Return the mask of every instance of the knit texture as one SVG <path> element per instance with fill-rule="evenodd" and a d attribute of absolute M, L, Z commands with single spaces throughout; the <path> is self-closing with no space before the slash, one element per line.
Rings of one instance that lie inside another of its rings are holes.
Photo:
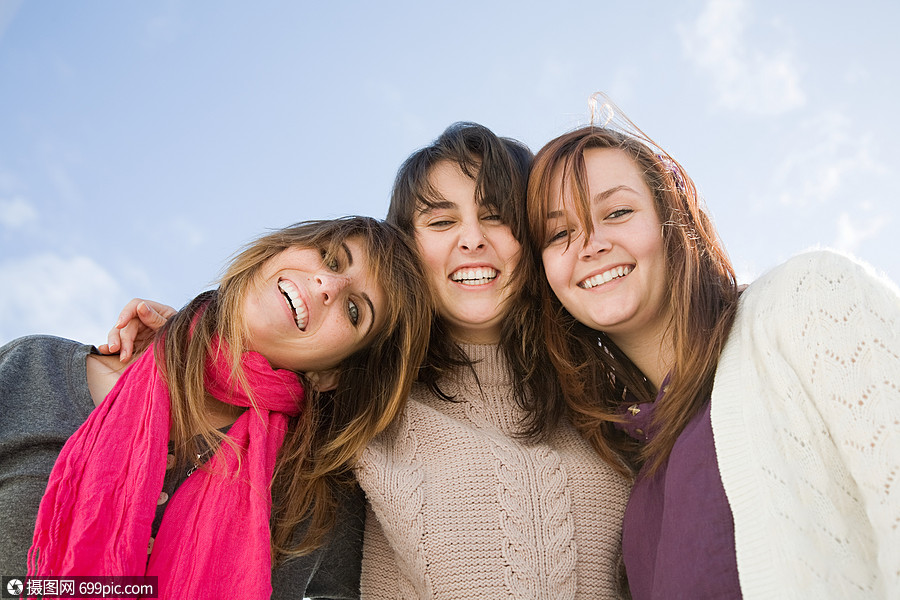
<path fill-rule="evenodd" d="M 894 286 L 865 267 L 831 252 L 816 252 L 796 257 L 758 280 L 744 292 L 735 325 L 720 360 L 712 396 L 712 422 L 721 477 L 734 517 L 737 560 L 743 598 L 900 598 L 900 332 L 900 296 Z"/>
<path fill-rule="evenodd" d="M 464 351 L 477 362 L 475 369 L 481 389 L 469 369 L 460 370 L 454 378 L 440 382 L 442 390 L 455 396 L 455 402 L 438 399 L 424 386 L 415 386 L 404 414 L 366 448 L 356 473 L 369 501 L 364 544 L 361 590 L 362 598 L 508 598 L 561 600 L 579 598 L 616 598 L 616 570 L 620 552 L 621 523 L 629 488 L 625 480 L 604 463 L 568 423 L 562 425 L 543 443 L 532 443 L 515 436 L 523 414 L 511 395 L 511 378 L 496 346 L 464 345 Z"/>

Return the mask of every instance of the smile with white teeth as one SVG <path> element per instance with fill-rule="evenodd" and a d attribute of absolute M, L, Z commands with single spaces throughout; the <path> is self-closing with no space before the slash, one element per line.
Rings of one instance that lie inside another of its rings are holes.
<path fill-rule="evenodd" d="M 299 291 L 293 283 L 287 280 L 283 280 L 279 279 L 278 286 L 294 316 L 295 323 L 302 332 L 306 328 L 308 319 L 308 310 L 306 306 L 300 298 Z"/>
<path fill-rule="evenodd" d="M 481 267 L 477 268 L 473 268 L 459 269 L 450 275 L 450 279 L 455 282 L 470 286 L 476 286 L 488 284 L 498 276 L 498 270 L 488 267 Z"/>
<path fill-rule="evenodd" d="M 628 275 L 632 270 L 632 266 L 619 266 L 586 279 L 578 284 L 578 286 L 584 289 L 589 289 L 618 278 Z"/>

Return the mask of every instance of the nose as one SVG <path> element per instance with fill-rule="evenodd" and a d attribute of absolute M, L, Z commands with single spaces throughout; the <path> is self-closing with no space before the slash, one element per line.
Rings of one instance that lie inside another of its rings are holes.
<path fill-rule="evenodd" d="M 602 235 L 599 227 L 595 226 L 589 237 L 586 239 L 581 251 L 580 256 L 582 259 L 587 260 L 592 258 L 609 250 L 612 245 L 607 236 Z"/>
<path fill-rule="evenodd" d="M 332 302 L 337 298 L 341 291 L 347 287 L 351 282 L 350 278 L 344 275 L 327 273 L 320 273 L 315 276 L 315 280 L 318 286 L 318 292 L 322 295 L 324 303 L 328 304 Z"/>
<path fill-rule="evenodd" d="M 476 221 L 468 223 L 464 223 L 460 230 L 459 238 L 458 242 L 461 250 L 473 251 L 484 247 L 486 243 L 486 236 L 480 222 Z"/>

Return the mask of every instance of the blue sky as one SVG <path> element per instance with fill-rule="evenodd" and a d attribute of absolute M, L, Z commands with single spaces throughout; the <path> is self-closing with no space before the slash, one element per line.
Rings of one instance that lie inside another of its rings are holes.
<path fill-rule="evenodd" d="M 451 122 L 470 119 L 525 142 L 535 151 L 552 137 L 588 121 L 588 97 L 605 90 L 627 115 L 682 163 L 697 182 L 744 282 L 795 253 L 819 244 L 855 253 L 900 282 L 898 162 L 900 74 L 899 8 L 891 2 L 691 0 L 680 2 L 467 2 L 260 2 L 200 1 L 128 2 L 106 1 L 52 2 L 0 0 L 0 343 L 28 333 L 51 333 L 100 344 L 122 304 L 135 295 L 180 305 L 211 285 L 230 254 L 257 234 L 300 220 L 356 213 L 384 216 L 395 170 L 410 152 L 430 142 Z"/>

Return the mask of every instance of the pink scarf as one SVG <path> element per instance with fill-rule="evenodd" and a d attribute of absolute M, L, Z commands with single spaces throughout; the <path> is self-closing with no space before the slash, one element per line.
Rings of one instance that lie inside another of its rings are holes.
<path fill-rule="evenodd" d="M 246 352 L 240 362 L 258 405 L 255 410 L 243 390 L 232 381 L 227 346 L 222 342 L 220 352 L 213 352 L 206 366 L 206 389 L 217 399 L 236 406 L 249 406 L 228 431 L 240 454 L 223 442 L 206 467 L 191 474 L 169 501 L 148 562 L 147 550 L 158 499 L 164 483 L 170 423 L 169 390 L 155 363 L 153 346 L 125 372 L 107 397 L 66 443 L 53 469 L 39 509 L 29 560 L 29 576 L 159 576 L 159 598 L 270 598 L 272 561 L 270 543 L 271 485 L 276 457 L 285 435 L 288 417 L 298 415 L 304 392 L 295 373 L 272 369 L 262 354 Z"/>

